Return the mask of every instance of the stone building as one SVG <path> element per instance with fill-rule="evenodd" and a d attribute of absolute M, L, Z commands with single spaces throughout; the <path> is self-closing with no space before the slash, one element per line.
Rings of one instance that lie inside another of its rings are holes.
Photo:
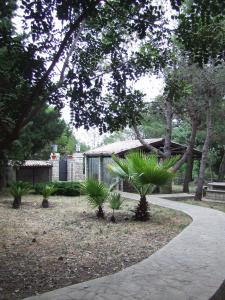
<path fill-rule="evenodd" d="M 13 180 L 29 182 L 34 185 L 34 184 L 39 183 L 43 183 L 48 182 L 52 180 L 52 166 L 51 162 L 47 161 L 39 160 L 25 160 L 22 165 L 15 167 L 10 167 L 8 171 L 8 181 L 12 181 Z"/>
<path fill-rule="evenodd" d="M 128 140 L 124 141 L 121 141 L 99 147 L 95 149 L 88 151 L 84 153 L 85 159 L 85 174 L 86 178 L 94 178 L 104 183 L 109 186 L 114 182 L 115 182 L 115 178 L 113 178 L 107 169 L 108 164 L 112 163 L 112 154 L 115 154 L 122 158 L 130 151 L 140 150 L 148 153 L 151 152 L 141 144 L 139 140 Z M 151 145 L 160 150 L 163 150 L 165 139 L 161 138 L 156 138 L 152 139 L 145 139 L 145 142 Z M 171 151 L 172 155 L 181 155 L 186 151 L 186 146 L 173 142 L 171 144 Z M 131 188 L 127 182 L 122 182 L 120 188 L 121 190 L 126 191 L 132 191 Z M 195 149 L 194 150 L 194 159 L 201 159 L 201 152 Z"/>
<path fill-rule="evenodd" d="M 14 167 L 12 161 L 8 168 L 7 181 L 8 183 L 12 181 L 19 180 L 29 182 L 33 184 L 40 183 L 44 183 L 58 181 L 83 181 L 85 177 L 84 172 L 84 157 L 82 153 L 74 153 L 73 155 L 63 156 L 62 157 L 57 153 L 53 153 L 55 154 L 51 154 L 50 160 L 42 161 L 44 160 L 26 160 L 21 164 Z"/>

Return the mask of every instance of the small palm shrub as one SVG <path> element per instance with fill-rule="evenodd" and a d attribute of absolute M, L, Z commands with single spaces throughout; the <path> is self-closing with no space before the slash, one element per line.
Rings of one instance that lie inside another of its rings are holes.
<path fill-rule="evenodd" d="M 81 189 L 81 191 L 85 194 L 87 195 L 88 200 L 90 204 L 93 208 L 98 208 L 96 214 L 98 218 L 103 218 L 105 217 L 103 209 L 103 205 L 107 199 L 109 194 L 109 190 L 108 189 L 104 184 L 93 179 L 88 179 L 82 184 Z"/>
<path fill-rule="evenodd" d="M 113 211 L 111 218 L 111 220 L 114 224 L 116 221 L 114 213 L 115 210 L 119 210 L 123 202 L 122 198 L 121 200 L 121 195 L 118 193 L 111 193 L 109 197 L 109 205 L 110 207 Z"/>
<path fill-rule="evenodd" d="M 33 190 L 34 188 L 34 193 L 40 195 L 42 195 L 42 191 L 43 189 L 46 185 L 47 184 L 49 186 L 51 185 L 52 186 L 55 184 L 52 182 L 47 182 L 49 183 L 38 183 L 34 185 Z"/>
<path fill-rule="evenodd" d="M 161 163 L 158 162 L 158 157 L 153 154 L 148 155 L 141 152 L 131 152 L 126 155 L 125 159 L 121 159 L 114 155 L 112 157 L 115 163 L 108 166 L 109 171 L 115 176 L 123 180 L 127 180 L 134 188 L 140 196 L 140 200 L 137 207 L 135 211 L 135 219 L 137 220 L 144 221 L 148 220 L 150 216 L 148 210 L 148 203 L 146 199 L 146 195 L 151 191 L 154 185 L 159 186 L 165 185 L 168 181 L 172 179 L 174 175 L 169 169 L 177 162 L 178 157 L 175 157 L 165 160 Z"/>
<path fill-rule="evenodd" d="M 48 200 L 50 196 L 54 193 L 55 189 L 53 185 L 45 185 L 42 189 L 41 193 L 43 196 L 42 207 L 44 208 L 48 208 L 49 206 L 49 202 Z"/>
<path fill-rule="evenodd" d="M 26 182 L 20 181 L 15 181 L 17 182 L 12 182 L 10 185 L 10 189 L 9 189 L 11 194 L 14 198 L 14 200 L 12 206 L 15 210 L 16 209 L 20 208 L 21 204 L 21 200 L 24 195 L 28 194 L 31 188 L 30 184 Z"/>

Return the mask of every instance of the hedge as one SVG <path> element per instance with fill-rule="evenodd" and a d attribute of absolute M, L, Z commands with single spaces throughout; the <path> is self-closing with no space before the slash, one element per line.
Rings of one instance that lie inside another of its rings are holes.
<path fill-rule="evenodd" d="M 43 186 L 48 185 L 53 185 L 55 189 L 53 195 L 57 195 L 72 196 L 79 196 L 80 194 L 80 190 L 81 184 L 78 182 L 51 182 L 47 183 L 43 183 L 35 184 L 34 189 L 36 194 L 41 194 L 41 192 L 43 188 Z"/>

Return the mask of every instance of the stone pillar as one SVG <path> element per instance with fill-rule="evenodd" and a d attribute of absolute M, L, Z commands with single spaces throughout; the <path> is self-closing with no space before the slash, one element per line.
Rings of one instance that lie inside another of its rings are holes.
<path fill-rule="evenodd" d="M 103 158 L 101 157 L 99 157 L 99 166 L 98 177 L 98 181 L 101 182 L 102 182 L 102 172 Z"/>
<path fill-rule="evenodd" d="M 120 188 L 118 187 L 117 186 L 118 190 L 119 190 L 123 192 L 124 191 L 123 186 L 124 181 L 122 180 L 120 180 Z"/>
<path fill-rule="evenodd" d="M 53 153 L 55 154 L 51 154 L 50 161 L 52 164 L 52 176 L 51 181 L 59 181 L 59 159 L 60 157 L 59 153 Z"/>
<path fill-rule="evenodd" d="M 85 176 L 84 175 L 84 155 L 81 153 L 74 153 L 72 157 L 68 157 L 67 162 L 67 180 L 70 181 L 83 181 Z"/>
<path fill-rule="evenodd" d="M 13 165 L 8 165 L 7 168 L 7 174 L 6 183 L 9 183 L 13 181 L 16 181 L 16 167 L 11 166 Z"/>
<path fill-rule="evenodd" d="M 89 176 L 88 172 L 89 174 L 88 163 L 88 158 L 85 154 L 85 179 L 88 179 L 88 174 Z"/>

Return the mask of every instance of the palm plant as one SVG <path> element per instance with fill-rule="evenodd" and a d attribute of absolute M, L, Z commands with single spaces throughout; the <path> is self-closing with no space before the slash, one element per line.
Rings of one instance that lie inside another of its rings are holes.
<path fill-rule="evenodd" d="M 15 181 L 17 182 L 12 182 L 10 185 L 10 189 L 9 189 L 11 194 L 14 198 L 14 200 L 12 206 L 15 210 L 16 209 L 20 208 L 21 204 L 21 200 L 24 195 L 28 194 L 29 191 L 31 187 L 30 188 L 30 184 L 22 181 Z"/>
<path fill-rule="evenodd" d="M 142 152 L 131 152 L 124 158 L 126 159 L 121 159 L 115 156 L 112 157 L 115 163 L 108 166 L 109 171 L 116 176 L 123 180 L 127 180 L 134 188 L 140 196 L 140 200 L 138 205 L 135 211 L 135 219 L 138 220 L 145 221 L 149 219 L 148 204 L 146 199 L 146 195 L 150 192 L 155 185 L 160 186 L 165 184 L 172 178 L 174 174 L 170 172 L 170 168 L 174 165 L 178 158 L 176 157 L 171 158 L 165 160 L 161 163 L 158 162 L 158 156 L 151 154 L 152 155 L 147 155 Z"/>
<path fill-rule="evenodd" d="M 118 193 L 111 193 L 109 197 L 109 205 L 110 207 L 113 211 L 113 213 L 111 217 L 111 220 L 114 224 L 116 221 L 114 213 L 114 210 L 119 210 L 123 202 L 122 198 L 121 200 L 121 195 Z"/>
<path fill-rule="evenodd" d="M 42 188 L 41 193 L 43 197 L 42 206 L 44 208 L 48 208 L 49 206 L 49 202 L 48 200 L 49 198 L 55 190 L 54 186 L 50 185 L 46 185 Z"/>
<path fill-rule="evenodd" d="M 102 183 L 94 179 L 88 179 L 82 184 L 81 188 L 82 192 L 87 195 L 88 200 L 92 207 L 97 208 L 98 208 L 97 212 L 96 214 L 98 218 L 104 218 L 103 203 L 107 200 L 109 193 L 109 191 L 107 187 Z"/>

